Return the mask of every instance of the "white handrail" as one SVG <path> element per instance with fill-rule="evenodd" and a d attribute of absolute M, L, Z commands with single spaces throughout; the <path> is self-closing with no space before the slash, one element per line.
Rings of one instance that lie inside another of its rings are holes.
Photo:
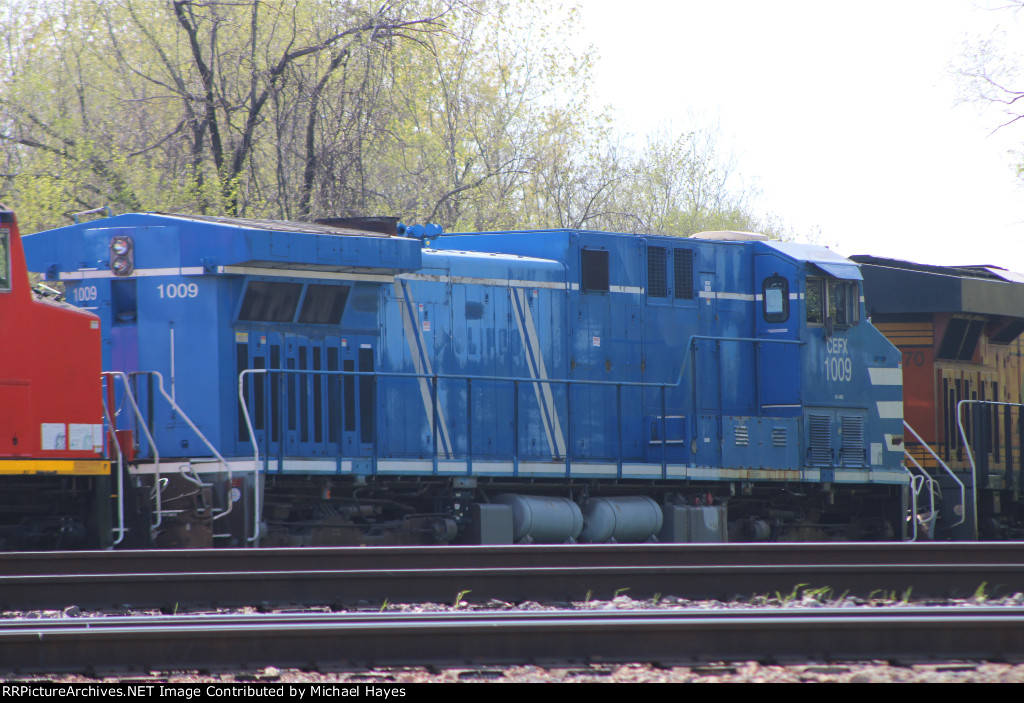
<path fill-rule="evenodd" d="M 259 530 L 261 514 L 260 505 L 259 453 L 256 439 L 244 395 L 244 378 L 246 374 L 267 374 L 267 369 L 245 369 L 239 375 L 238 394 L 250 441 L 254 449 L 253 473 L 254 493 L 254 531 L 252 537 L 247 538 L 248 542 L 256 543 L 259 538 Z"/>
<path fill-rule="evenodd" d="M 911 455 L 904 444 L 904 453 L 909 460 L 914 464 L 921 473 L 916 475 L 904 466 L 904 470 L 908 472 L 911 476 L 911 487 L 913 504 L 911 510 L 914 517 L 913 523 L 914 527 L 914 537 L 911 541 L 917 541 L 917 498 L 923 486 L 927 483 L 929 487 L 930 507 L 930 515 L 929 524 L 933 524 L 936 516 L 935 503 L 934 480 L 912 454 Z M 929 536 L 933 535 L 933 531 L 929 529 Z"/>
<path fill-rule="evenodd" d="M 928 451 L 935 460 L 960 487 L 960 500 L 962 506 L 966 501 L 966 490 L 963 483 L 940 457 L 935 452 L 927 442 L 921 438 L 919 434 L 912 428 L 906 420 L 904 420 L 904 425 L 924 448 Z M 959 522 L 954 523 L 949 527 L 955 527 L 964 523 L 966 519 L 966 515 L 962 515 Z"/>
<path fill-rule="evenodd" d="M 913 517 L 912 523 L 913 527 L 913 537 L 908 541 L 916 542 L 917 538 L 917 500 L 918 490 L 915 486 L 917 476 L 904 466 L 903 467 L 904 471 L 909 475 L 909 484 L 911 496 L 911 514 Z"/>
<path fill-rule="evenodd" d="M 154 490 L 156 490 L 156 522 L 149 528 L 154 530 L 160 527 L 163 517 L 161 510 L 160 493 L 160 451 L 157 447 L 157 442 L 147 426 L 140 410 L 131 391 L 131 387 L 128 382 L 128 375 L 123 371 L 104 371 L 99 376 L 109 376 L 120 380 L 125 386 L 125 396 L 128 400 L 139 426 L 153 450 Z M 111 422 L 111 429 L 115 432 L 114 436 L 117 437 L 117 429 Z M 120 509 L 124 510 L 123 503 Z"/>
<path fill-rule="evenodd" d="M 982 400 L 964 399 L 957 403 L 957 420 L 959 431 L 971 467 L 972 489 L 973 487 L 972 498 L 973 533 L 976 540 L 978 535 L 977 500 L 978 490 L 977 486 L 976 465 L 963 425 L 962 408 L 964 404 L 981 404 L 1024 408 L 1024 404 Z"/>
<path fill-rule="evenodd" d="M 230 489 L 232 474 L 230 466 L 223 457 L 191 420 L 188 416 L 167 393 L 164 388 L 163 375 L 157 371 L 142 372 L 152 374 L 157 378 L 159 391 L 165 399 L 200 439 L 223 466 L 227 475 L 227 484 L 229 488 L 227 498 L 227 507 L 222 513 L 212 515 L 212 520 L 217 520 L 230 514 L 233 504 L 230 498 Z"/>
<path fill-rule="evenodd" d="M 118 474 L 118 510 L 119 526 L 112 529 L 118 533 L 118 537 L 111 543 L 115 546 L 121 543 L 125 536 L 124 502 L 123 489 L 123 455 L 118 444 L 117 456 Z M 107 404 L 105 396 L 102 400 L 103 415 L 111 432 L 107 434 L 113 436 L 113 441 L 117 444 L 117 437 L 115 428 Z"/>

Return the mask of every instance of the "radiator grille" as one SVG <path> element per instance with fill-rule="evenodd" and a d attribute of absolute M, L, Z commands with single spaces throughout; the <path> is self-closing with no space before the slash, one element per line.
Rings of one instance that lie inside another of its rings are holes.
<path fill-rule="evenodd" d="M 865 465 L 864 436 L 864 418 L 857 416 L 842 416 L 841 421 L 842 438 L 841 443 L 841 464 L 846 465 Z"/>
<path fill-rule="evenodd" d="M 811 464 L 820 465 L 830 465 L 832 461 L 831 416 L 812 414 L 808 416 L 809 434 L 809 456 Z"/>

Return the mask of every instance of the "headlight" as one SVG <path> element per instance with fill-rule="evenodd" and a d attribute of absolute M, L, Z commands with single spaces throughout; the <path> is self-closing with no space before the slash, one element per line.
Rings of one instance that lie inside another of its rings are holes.
<path fill-rule="evenodd" d="M 122 256 L 128 253 L 132 248 L 132 240 L 128 237 L 119 236 L 112 239 L 110 245 L 111 251 L 118 256 Z"/>
<path fill-rule="evenodd" d="M 126 276 L 131 274 L 134 270 L 134 261 L 133 242 L 131 237 L 122 235 L 111 238 L 109 245 L 110 255 L 110 267 L 112 272 L 117 276 Z"/>

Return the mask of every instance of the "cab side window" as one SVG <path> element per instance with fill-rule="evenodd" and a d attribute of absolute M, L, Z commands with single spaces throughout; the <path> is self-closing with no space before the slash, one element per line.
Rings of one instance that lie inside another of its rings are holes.
<path fill-rule="evenodd" d="M 763 280 L 762 288 L 763 314 L 765 322 L 776 323 L 785 322 L 789 317 L 789 283 L 786 278 L 778 275 L 774 275 Z"/>
<path fill-rule="evenodd" d="M 11 285 L 10 262 L 9 235 L 9 230 L 5 229 L 0 229 L 0 292 L 6 291 L 10 290 Z"/>
<path fill-rule="evenodd" d="M 842 328 L 854 325 L 858 322 L 859 298 L 859 288 L 857 282 L 834 279 L 808 278 L 806 282 L 805 307 L 807 323 L 813 325 L 824 325 L 827 318 L 831 318 L 832 324 Z"/>
<path fill-rule="evenodd" d="M 833 317 L 836 325 L 841 326 L 849 326 L 857 323 L 858 299 L 858 289 L 857 284 L 850 281 L 828 280 L 830 313 Z"/>
<path fill-rule="evenodd" d="M 806 311 L 806 320 L 808 324 L 824 324 L 824 304 L 825 300 L 824 285 L 824 280 L 808 278 L 806 282 L 805 307 Z"/>

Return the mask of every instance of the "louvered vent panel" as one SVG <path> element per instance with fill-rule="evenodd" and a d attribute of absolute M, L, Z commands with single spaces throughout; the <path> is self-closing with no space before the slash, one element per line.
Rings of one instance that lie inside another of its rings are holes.
<path fill-rule="evenodd" d="M 832 461 L 831 424 L 831 416 L 811 414 L 808 418 L 809 428 L 809 451 L 810 463 L 816 465 L 830 465 Z"/>
<path fill-rule="evenodd" d="M 749 446 L 749 432 L 747 426 L 736 426 L 734 430 L 734 440 L 736 446 Z"/>
<path fill-rule="evenodd" d="M 846 465 L 865 465 L 864 436 L 864 418 L 857 416 L 843 416 L 841 420 L 842 435 L 841 446 L 841 464 Z"/>
<path fill-rule="evenodd" d="M 772 429 L 772 445 L 776 447 L 785 447 L 787 443 L 787 430 L 783 427 L 777 427 Z"/>

